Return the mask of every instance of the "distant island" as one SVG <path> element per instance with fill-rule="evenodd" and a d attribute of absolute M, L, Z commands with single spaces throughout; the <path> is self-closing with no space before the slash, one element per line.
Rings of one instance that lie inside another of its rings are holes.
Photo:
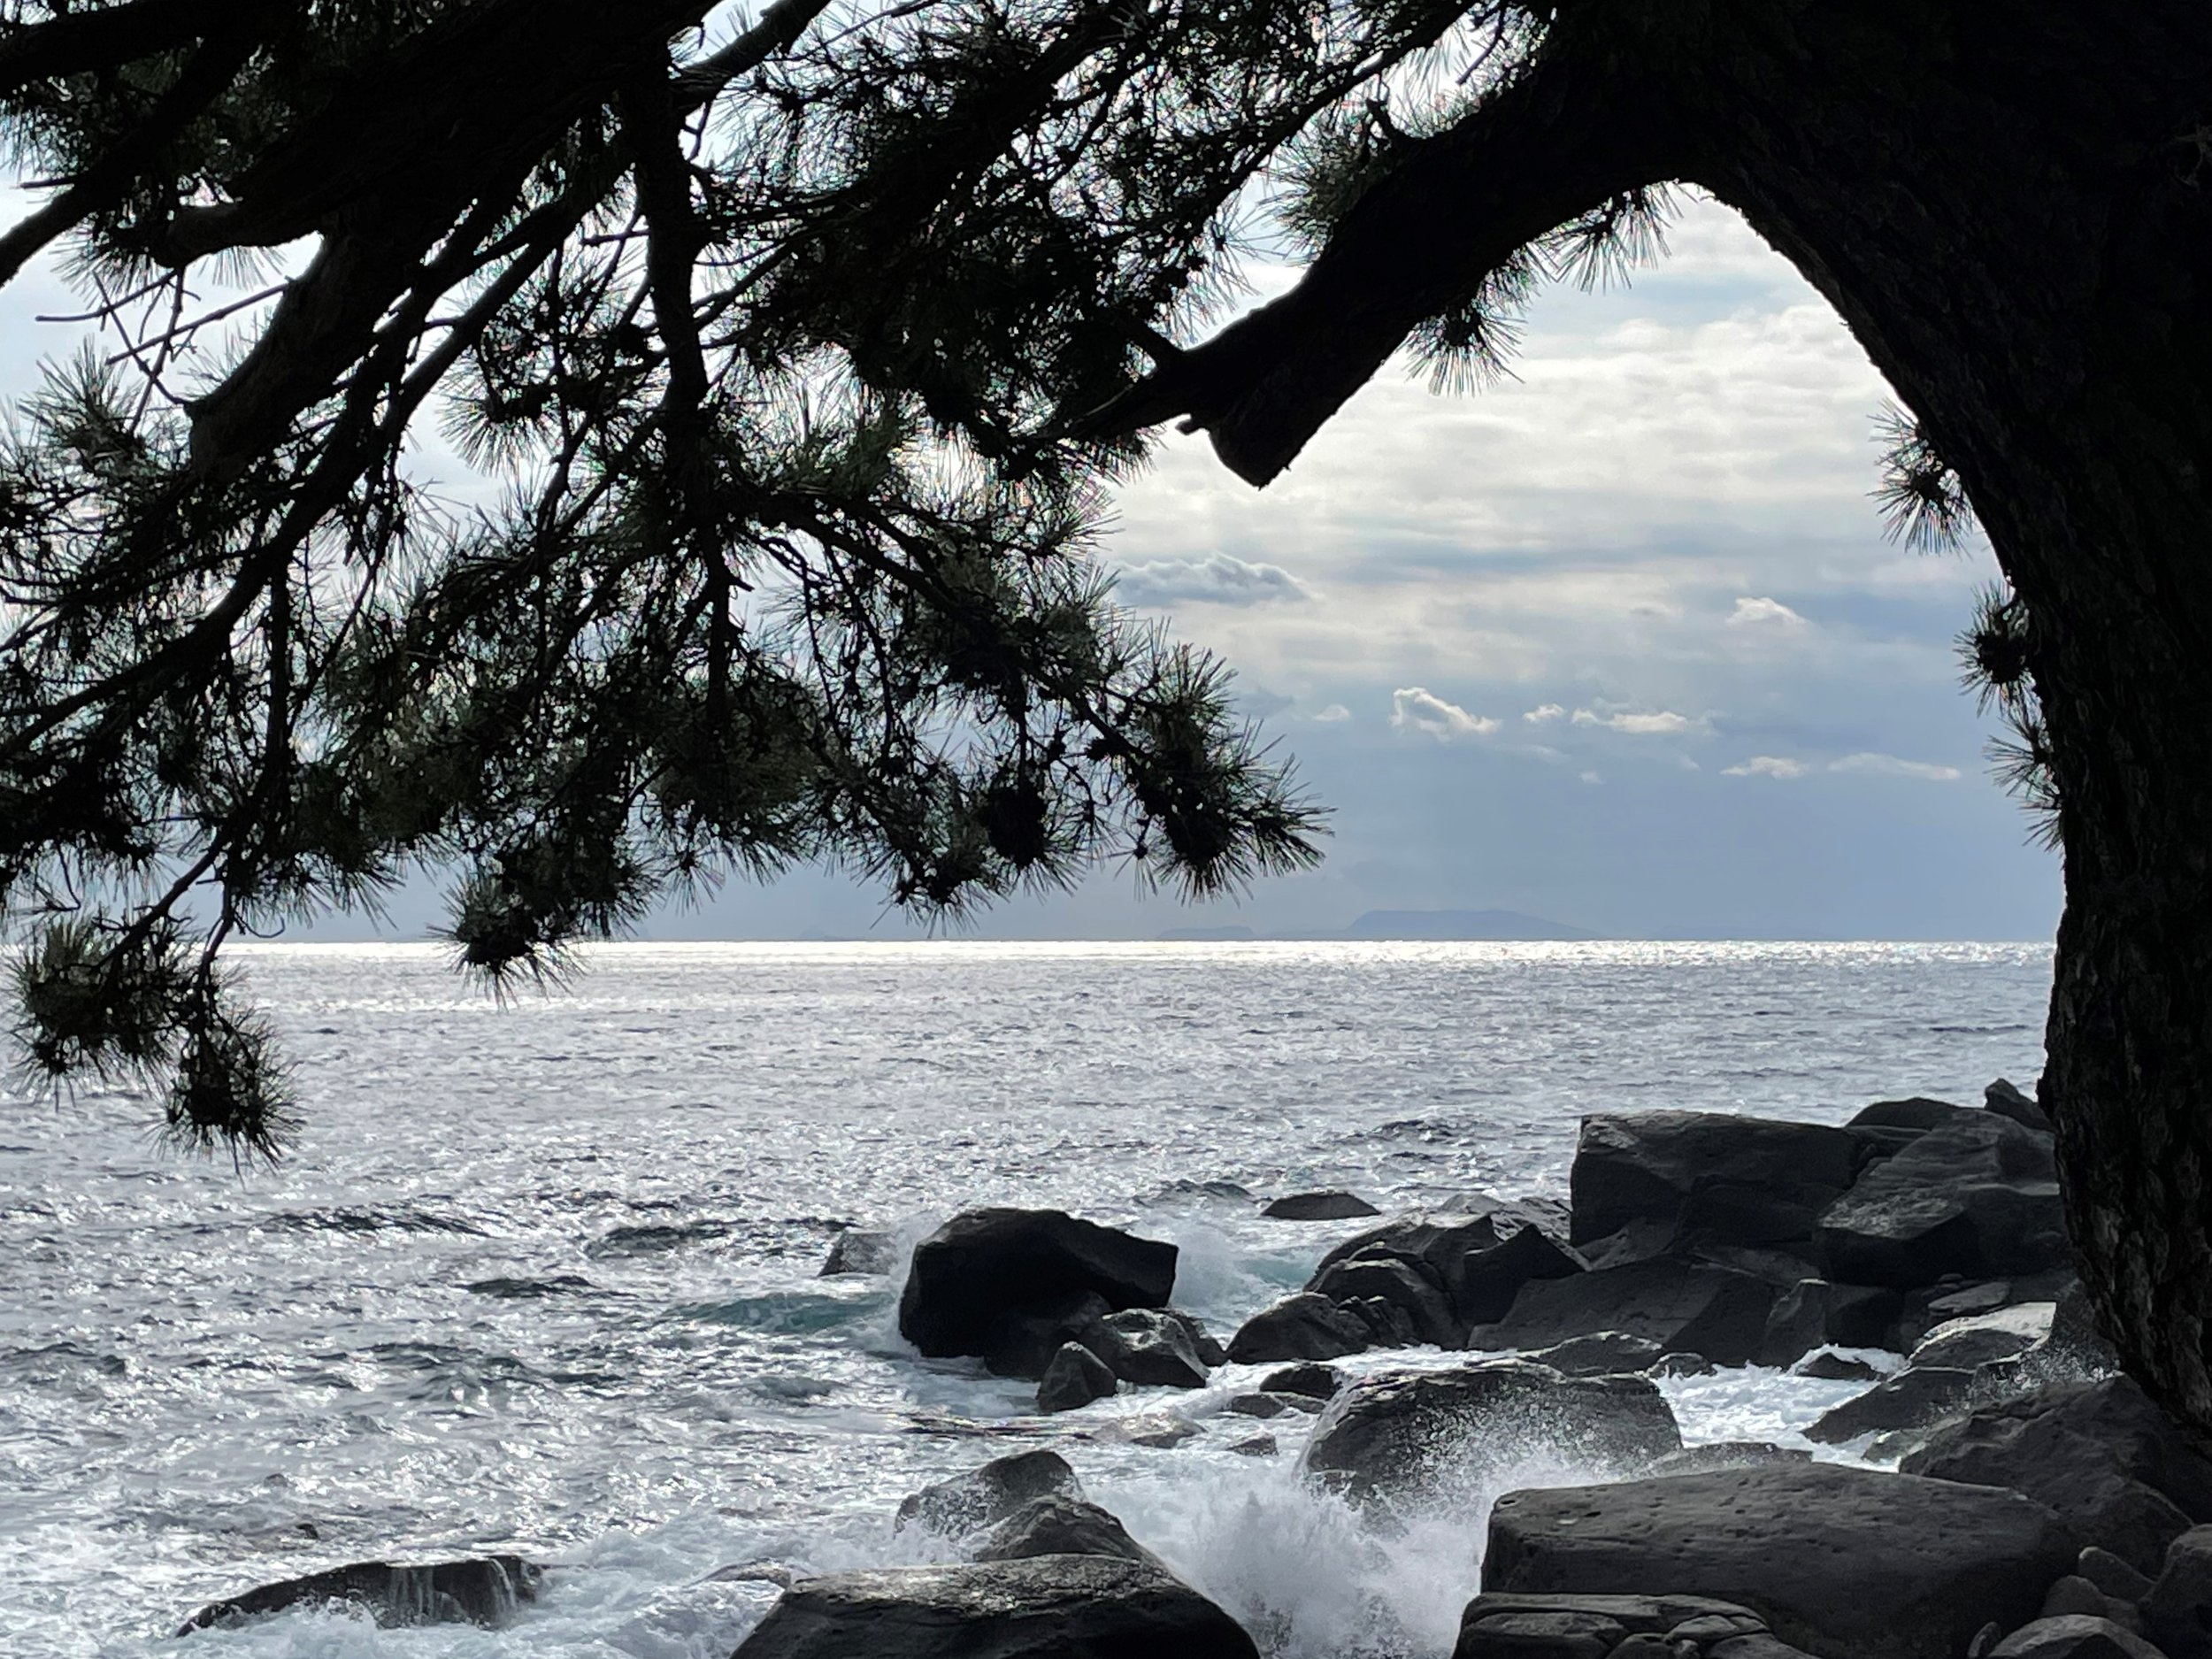
<path fill-rule="evenodd" d="M 1597 939 L 1597 934 L 1544 918 L 1509 910 L 1405 910 L 1366 911 L 1345 929 L 1265 935 L 1245 925 L 1186 926 L 1165 930 L 1156 937 L 1168 942 L 1219 942 L 1267 939 L 1310 941 L 1330 940 L 1537 941 L 1573 941 Z"/>

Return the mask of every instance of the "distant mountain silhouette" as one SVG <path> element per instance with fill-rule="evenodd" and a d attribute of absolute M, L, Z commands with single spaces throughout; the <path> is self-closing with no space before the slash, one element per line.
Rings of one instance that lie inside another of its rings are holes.
<path fill-rule="evenodd" d="M 1600 935 L 1544 918 L 1509 910 L 1407 910 L 1367 911 L 1343 930 L 1266 936 L 1244 925 L 1175 927 L 1156 936 L 1169 942 L 1218 942 L 1273 938 L 1308 940 L 1569 941 L 1594 940 Z"/>

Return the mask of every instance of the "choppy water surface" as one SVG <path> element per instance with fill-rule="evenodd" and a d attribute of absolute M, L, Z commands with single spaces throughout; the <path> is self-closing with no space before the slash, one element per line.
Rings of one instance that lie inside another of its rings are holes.
<path fill-rule="evenodd" d="M 248 959 L 299 1061 L 306 1138 L 280 1171 L 246 1177 L 154 1148 L 145 1103 L 110 1095 L 0 1109 L 0 1654 L 722 1658 L 772 1601 L 772 1587 L 711 1574 L 749 1562 L 811 1570 L 920 1558 L 926 1543 L 889 1532 L 888 1509 L 913 1486 L 1027 1444 L 1055 1443 L 1137 1535 L 1289 1658 L 1448 1652 L 1495 1491 L 1578 1475 L 1539 1458 L 1472 1472 L 1468 1491 L 1388 1540 L 1300 1487 L 1290 1470 L 1300 1430 L 1220 1413 L 1255 1373 L 1231 1368 L 1201 1395 L 1146 1391 L 1040 1425 L 1025 1386 L 915 1356 L 895 1334 L 892 1281 L 814 1277 L 838 1224 L 893 1225 L 912 1239 L 957 1209 L 988 1202 L 1059 1205 L 1180 1244 L 1177 1300 L 1225 1331 L 1296 1282 L 1348 1225 L 1270 1223 L 1238 1194 L 1346 1184 L 1391 1210 L 1474 1189 L 1561 1191 L 1578 1114 L 1671 1106 L 1837 1120 L 1872 1098 L 1919 1091 L 1971 1100 L 1993 1075 L 2035 1076 L 2050 966 L 2044 947 L 1824 945 L 945 945 L 615 948 L 568 991 L 497 1008 L 458 982 L 426 948 L 272 948 Z M 507 1630 L 389 1630 L 319 1611 L 172 1640 L 180 1617 L 213 1596 L 349 1559 L 516 1548 L 560 1564 L 544 1599 Z M 1690 1439 L 1784 1435 L 1851 1389 L 1747 1371 L 1669 1385 Z M 1165 1451 L 1115 1440 L 1115 1418 L 1172 1407 L 1200 1421 L 1199 1437 Z M 1263 1425 L 1285 1442 L 1275 1462 L 1227 1451 Z"/>

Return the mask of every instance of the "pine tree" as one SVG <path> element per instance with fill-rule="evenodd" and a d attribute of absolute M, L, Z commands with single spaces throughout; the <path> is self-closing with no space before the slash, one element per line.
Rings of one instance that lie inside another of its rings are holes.
<path fill-rule="evenodd" d="M 2212 1430 L 2212 10 L 2193 0 L 2093 8 L 2049 0 L 1435 3 L 1420 0 L 778 0 L 730 33 L 703 0 L 0 0 L 0 130 L 42 204 L 0 240 L 0 280 L 58 246 L 121 351 L 68 366 L 20 413 L 0 464 L 0 880 L 9 917 L 40 925 L 19 966 L 26 1043 L 39 1067 L 160 1071 L 181 1131 L 267 1144 L 282 1126 L 282 1064 L 216 965 L 222 940 L 312 906 L 364 900 L 413 860 L 465 868 L 451 931 L 469 963 L 526 972 L 621 925 L 668 885 L 824 857 L 883 879 L 901 902 L 941 910 L 1071 872 L 1115 850 L 1201 892 L 1312 857 L 1315 816 L 1233 714 L 1217 664 L 1121 622 L 1088 559 L 1107 490 L 1167 419 L 1206 431 L 1227 466 L 1261 485 L 1402 347 L 1452 383 L 1494 373 L 1538 283 L 1595 278 L 1655 252 L 1670 187 L 1695 186 L 1736 209 L 1833 303 L 1905 404 L 1886 491 L 1909 537 L 1979 520 L 2006 574 L 1963 646 L 2016 733 L 2006 760 L 2064 849 L 2068 887 L 2044 1087 L 2084 1272 L 2130 1363 L 2159 1396 Z M 499 511 L 456 515 L 413 481 L 406 436 L 430 421 L 509 486 Z M 1257 240 L 1305 257 L 1292 292 L 1218 329 L 1218 303 Z"/>

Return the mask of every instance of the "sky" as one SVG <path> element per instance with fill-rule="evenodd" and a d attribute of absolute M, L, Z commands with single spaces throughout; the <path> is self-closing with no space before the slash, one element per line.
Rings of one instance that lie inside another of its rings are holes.
<path fill-rule="evenodd" d="M 1281 480 L 1256 492 L 1221 468 L 1202 438 L 1170 437 L 1151 470 L 1123 488 L 1107 552 L 1123 603 L 1229 661 L 1244 704 L 1332 814 L 1326 860 L 1317 872 L 1262 881 L 1238 900 L 1188 908 L 1108 867 L 1072 893 L 1003 902 L 963 930 L 985 937 L 1149 937 L 1175 927 L 1247 925 L 1263 935 L 1339 929 L 1369 909 L 1509 909 L 1624 938 L 2048 939 L 2056 922 L 2060 871 L 1988 774 L 1989 725 L 1961 687 L 1952 641 L 1996 568 L 1985 548 L 1928 557 L 1888 543 L 1871 501 L 1886 387 L 1829 306 L 1728 210 L 1691 199 L 1671 230 L 1669 256 L 1610 292 L 1555 287 L 1537 299 L 1510 380 L 1470 395 L 1437 395 L 1410 366 L 1393 366 L 1345 407 Z M 865 886 L 811 871 L 655 916 L 642 931 L 664 938 L 905 937 L 920 931 Z M 18 392 L 72 331 L 30 321 L 65 300 L 52 279 L 34 273 L 0 296 L 0 392 Z M 426 883 L 396 902 L 386 936 L 420 936 L 436 910 Z M 365 937 L 368 925 L 339 918 L 314 937 Z"/>

